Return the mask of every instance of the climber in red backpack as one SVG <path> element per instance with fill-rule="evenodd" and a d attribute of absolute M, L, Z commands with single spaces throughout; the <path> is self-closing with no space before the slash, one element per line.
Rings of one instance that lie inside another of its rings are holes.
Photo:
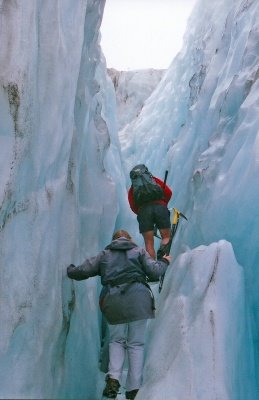
<path fill-rule="evenodd" d="M 158 251 L 158 258 L 161 258 L 166 252 L 166 245 L 170 239 L 171 228 L 170 219 L 170 213 L 167 207 L 167 205 L 172 196 L 172 191 L 163 181 L 156 177 L 152 176 L 148 169 L 143 163 L 135 166 L 130 172 L 130 176 L 132 184 L 128 192 L 128 198 L 130 207 L 135 214 L 137 214 L 137 218 L 139 225 L 139 231 L 143 236 L 146 250 L 152 258 L 156 259 L 156 255 L 154 247 L 154 230 L 157 226 L 161 236 L 161 241 L 160 248 Z"/>

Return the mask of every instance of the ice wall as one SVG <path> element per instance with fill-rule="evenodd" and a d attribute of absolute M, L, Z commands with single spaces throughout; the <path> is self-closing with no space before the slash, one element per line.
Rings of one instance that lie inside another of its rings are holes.
<path fill-rule="evenodd" d="M 125 179 L 121 171 L 120 152 L 116 135 L 115 98 L 110 80 L 106 80 L 105 63 L 99 50 L 98 35 L 105 0 L 20 1 L 0 1 L 0 142 L 0 330 L 0 398 L 98 398 L 103 383 L 98 374 L 99 331 L 100 321 L 97 302 L 98 280 L 74 283 L 66 279 L 66 267 L 70 262 L 77 263 L 94 254 L 108 242 L 115 227 L 126 227 L 133 233 L 137 231 L 135 218 L 129 211 L 126 199 Z M 121 133 L 125 172 L 136 162 L 145 162 L 155 174 L 163 176 L 165 168 L 169 169 L 168 183 L 174 188 L 174 204 L 188 216 L 188 223 L 181 224 L 173 249 L 174 256 L 180 254 L 175 269 L 167 276 L 159 305 L 159 313 L 152 332 L 147 366 L 156 365 L 157 355 L 154 346 L 158 340 L 165 352 L 174 332 L 182 351 L 173 363 L 170 359 L 176 347 L 170 345 L 166 362 L 171 372 L 165 378 L 168 386 L 163 396 L 167 400 L 172 392 L 176 395 L 187 395 L 187 389 L 180 387 L 181 380 L 173 390 L 170 381 L 176 376 L 185 377 L 189 360 L 199 361 L 199 369 L 211 364 L 216 368 L 223 367 L 230 382 L 223 382 L 223 375 L 207 374 L 212 383 L 210 395 L 225 394 L 232 400 L 241 400 L 245 391 L 247 400 L 257 399 L 256 378 L 258 374 L 258 231 L 257 187 L 258 157 L 258 2 L 251 0 L 199 0 L 189 23 L 184 47 L 143 109 L 137 121 Z M 183 321 L 189 324 L 181 326 L 181 315 L 171 315 L 170 326 L 167 325 L 168 308 L 184 301 L 183 312 L 193 311 L 191 299 L 197 311 L 194 327 L 190 318 Z M 150 393 L 149 383 L 156 390 L 161 387 L 159 371 L 145 368 L 146 383 L 141 392 L 142 398 Z M 204 364 L 197 359 L 195 351 L 186 352 L 186 346 L 203 348 L 198 336 L 198 326 L 204 321 L 202 336 L 209 334 L 204 353 Z M 213 354 L 211 309 L 217 317 L 217 352 Z M 222 249 L 217 279 L 214 286 L 212 266 L 218 246 Z M 200 377 L 192 371 L 192 395 L 198 396 Z M 198 263 L 191 263 L 198 271 L 193 275 L 185 261 L 201 253 Z M 194 247 L 216 242 L 226 238 L 232 245 L 222 242 L 190 251 Z M 207 283 L 209 287 L 204 302 L 199 300 Z M 243 293 L 242 272 L 237 263 L 244 268 L 245 288 Z M 229 290 L 228 302 L 220 303 L 220 297 L 226 300 L 227 282 Z M 186 279 L 180 285 L 181 272 L 186 272 Z M 223 349 L 226 343 L 231 344 L 223 358 Z M 160 325 L 165 327 L 164 337 L 159 335 Z M 243 322 L 246 335 L 237 330 Z M 236 363 L 235 352 L 240 352 L 240 362 Z M 210 267 L 203 272 L 202 266 L 207 263 Z M 184 296 L 188 288 L 193 297 Z M 218 357 L 214 365 L 211 353 Z M 249 312 L 244 311 L 247 298 Z"/>
<path fill-rule="evenodd" d="M 243 270 L 237 263 L 231 245 L 224 240 L 207 246 L 199 246 L 180 255 L 173 265 L 169 268 L 159 300 L 159 308 L 156 319 L 150 324 L 151 337 L 147 350 L 147 355 L 144 384 L 140 391 L 139 396 L 141 400 L 165 399 L 176 400 L 214 400 L 218 399 L 223 400 L 253 398 L 249 392 L 243 390 L 236 394 L 237 380 L 241 378 L 233 373 L 233 366 L 244 362 L 242 349 L 244 338 L 248 336 L 246 331 Z"/>
<path fill-rule="evenodd" d="M 126 189 L 120 166 L 120 154 L 114 128 L 115 100 L 112 84 L 106 81 L 105 63 L 101 56 L 98 37 L 104 4 L 104 0 L 20 1 L 8 1 L 0 0 L 0 35 L 1 39 L 0 58 L 0 205 L 0 366 L 0 398 L 74 398 L 83 397 L 91 400 L 97 396 L 98 382 L 99 320 L 97 296 L 98 292 L 98 281 L 93 280 L 75 285 L 66 278 L 66 266 L 72 262 L 79 263 L 86 257 L 94 254 L 109 242 L 119 211 L 126 207 Z M 116 192 L 120 190 L 120 200 Z"/>
<path fill-rule="evenodd" d="M 196 5 L 188 24 L 185 36 L 185 44 L 156 89 L 146 103 L 138 119 L 120 133 L 126 175 L 133 165 L 144 161 L 154 174 L 163 177 L 165 169 L 169 170 L 168 182 L 174 191 L 174 199 L 171 205 L 180 209 L 188 218 L 188 223 L 181 223 L 173 250 L 175 255 L 185 250 L 186 246 L 191 248 L 225 239 L 231 243 L 238 263 L 244 267 L 245 277 L 245 294 L 248 299 L 248 315 L 250 322 L 246 327 L 248 331 L 252 330 L 252 337 L 244 342 L 242 348 L 246 356 L 247 364 L 233 364 L 234 373 L 244 378 L 236 381 L 234 400 L 242 393 L 245 385 L 253 400 L 258 397 L 258 381 L 259 367 L 258 363 L 259 311 L 258 299 L 259 281 L 258 261 L 259 219 L 258 205 L 259 192 L 257 181 L 259 170 L 258 155 L 259 97 L 258 99 L 259 21 L 259 4 L 256 0 L 209 1 L 199 0 Z"/>
<path fill-rule="evenodd" d="M 116 105 L 117 127 L 118 131 L 122 130 L 128 123 L 132 122 L 133 119 L 137 118 L 141 111 L 147 98 L 150 96 L 160 81 L 166 70 L 147 69 L 128 71 L 119 71 L 113 68 L 107 69 L 107 71 L 112 80 L 115 89 L 116 97 Z"/>

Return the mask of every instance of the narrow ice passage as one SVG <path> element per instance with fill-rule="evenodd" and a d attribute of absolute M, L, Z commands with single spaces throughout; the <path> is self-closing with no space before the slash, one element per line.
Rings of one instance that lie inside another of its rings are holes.
<path fill-rule="evenodd" d="M 105 62 L 99 43 L 99 33 L 105 1 L 101 0 L 25 2 L 0 0 L 0 314 L 0 399 L 73 399 L 98 400 L 103 387 L 104 375 L 99 370 L 101 320 L 98 305 L 100 284 L 97 278 L 78 283 L 68 281 L 65 268 L 71 263 L 80 264 L 85 258 L 95 255 L 108 244 L 115 229 L 125 227 L 142 246 L 135 216 L 130 212 L 127 199 L 130 168 L 141 161 L 156 175 L 163 178 L 165 170 L 169 170 L 168 183 L 173 189 L 174 197 L 170 206 L 179 208 L 188 218 L 188 223 L 180 225 L 172 249 L 174 262 L 166 275 L 163 290 L 159 296 L 154 285 L 157 304 L 157 318 L 150 323 L 144 372 L 144 382 L 137 399 L 182 400 L 255 400 L 259 397 L 258 330 L 259 323 L 258 290 L 259 284 L 258 261 L 259 220 L 258 203 L 259 192 L 257 180 L 259 164 L 258 115 L 259 5 L 257 0 L 198 0 L 189 21 L 182 49 L 162 78 L 154 92 L 145 102 L 138 116 L 118 133 L 116 117 L 116 96 L 113 85 L 107 74 Z"/>

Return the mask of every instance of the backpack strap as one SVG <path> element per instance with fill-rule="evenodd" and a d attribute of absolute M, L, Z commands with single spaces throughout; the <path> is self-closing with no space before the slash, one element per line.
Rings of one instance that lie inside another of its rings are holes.
<path fill-rule="evenodd" d="M 123 278 L 118 278 L 112 279 L 107 281 L 106 284 L 111 286 L 112 287 L 127 283 L 133 283 L 137 282 L 145 284 L 146 283 L 146 279 L 143 277 L 138 277 L 129 279 L 125 279 L 125 277 L 121 277 Z"/>
<path fill-rule="evenodd" d="M 136 283 L 141 283 L 147 287 L 149 289 L 152 301 L 152 309 L 155 310 L 155 300 L 154 295 L 151 288 L 149 284 L 147 283 L 146 278 L 142 277 L 135 277 L 137 278 L 128 279 L 122 278 L 118 278 L 111 280 L 107 281 L 105 285 L 113 287 L 122 285 L 127 283 L 128 285 L 121 290 L 121 293 L 125 293 L 129 288 L 131 284 Z"/>

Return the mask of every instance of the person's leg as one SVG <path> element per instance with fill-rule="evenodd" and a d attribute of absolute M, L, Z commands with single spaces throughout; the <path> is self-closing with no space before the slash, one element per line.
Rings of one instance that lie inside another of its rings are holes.
<path fill-rule="evenodd" d="M 101 341 L 101 345 L 100 356 L 99 363 L 100 361 L 99 367 L 102 372 L 106 373 L 108 372 L 109 356 L 109 328 L 108 323 L 102 314 L 101 327 L 101 335 L 102 333 Z"/>
<path fill-rule="evenodd" d="M 161 240 L 159 248 L 157 251 L 157 260 L 158 260 L 162 259 L 164 255 L 169 255 L 170 251 L 170 242 L 171 229 L 161 229 L 160 232 L 162 240 Z"/>
<path fill-rule="evenodd" d="M 103 391 L 103 396 L 110 398 L 116 398 L 118 392 L 120 387 L 120 380 L 122 372 L 125 357 L 126 345 L 127 328 L 127 324 L 111 325 L 109 324 L 110 339 L 109 340 L 109 361 L 108 372 L 106 376 L 106 385 Z"/>
<path fill-rule="evenodd" d="M 156 257 L 154 246 L 154 228 L 153 213 L 153 209 L 152 205 L 148 205 L 140 209 L 137 217 L 139 225 L 139 231 L 142 235 L 144 239 L 146 252 L 147 251 L 150 255 L 151 257 L 155 259 Z"/>
<path fill-rule="evenodd" d="M 143 237 L 144 239 L 146 252 L 147 251 L 150 255 L 154 260 L 156 257 L 156 255 L 154 247 L 154 231 L 152 230 L 153 231 L 142 232 Z"/>
<path fill-rule="evenodd" d="M 162 258 L 164 254 L 168 255 L 169 250 L 167 244 L 170 242 L 171 230 L 170 213 L 166 206 L 162 205 L 156 205 L 154 208 L 154 214 L 157 228 L 158 228 L 162 239 L 157 253 L 157 257 L 158 259 Z"/>
<path fill-rule="evenodd" d="M 112 378 L 120 381 L 121 376 L 125 357 L 126 346 L 127 330 L 127 324 L 109 325 L 109 332 L 110 336 L 109 341 L 109 362 L 108 371 L 107 375 Z"/>
<path fill-rule="evenodd" d="M 170 228 L 167 228 L 163 229 L 159 229 L 160 234 L 162 239 L 160 243 L 164 245 L 168 243 L 170 239 L 171 230 Z"/>
<path fill-rule="evenodd" d="M 147 323 L 147 320 L 138 320 L 140 321 L 135 321 L 128 324 L 127 348 L 128 360 L 129 365 L 126 383 L 126 396 L 127 392 L 134 391 L 139 389 L 142 383 L 142 379 L 144 359 L 144 353 L 145 335 Z"/>

